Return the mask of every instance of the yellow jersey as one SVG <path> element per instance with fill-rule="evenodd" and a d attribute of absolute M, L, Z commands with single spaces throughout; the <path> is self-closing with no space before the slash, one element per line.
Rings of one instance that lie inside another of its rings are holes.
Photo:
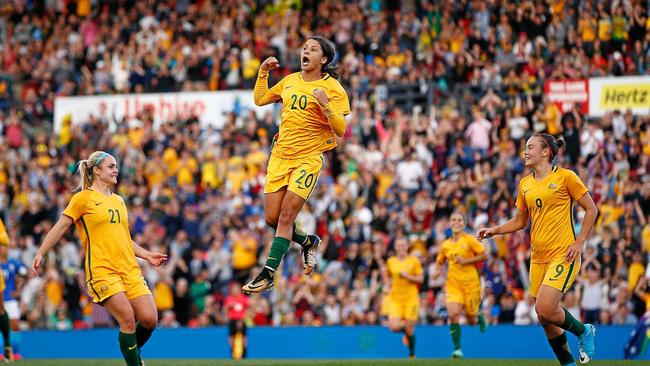
<path fill-rule="evenodd" d="M 554 166 L 549 174 L 541 181 L 537 181 L 533 173 L 521 179 L 515 206 L 520 210 L 528 213 L 531 223 L 530 233 L 532 250 L 531 257 L 531 263 L 548 263 L 564 255 L 566 250 L 575 240 L 576 236 L 574 231 L 573 212 L 573 202 L 578 200 L 589 191 L 584 184 L 576 174 L 570 170 Z"/>
<path fill-rule="evenodd" d="M 420 262 L 417 257 L 410 255 L 403 260 L 399 260 L 395 255 L 387 259 L 386 266 L 386 270 L 392 281 L 389 297 L 393 300 L 398 301 L 407 301 L 414 298 L 418 298 L 418 294 L 419 290 L 418 285 L 406 279 L 402 278 L 400 274 L 405 271 L 408 275 L 416 276 L 423 273 L 423 269 Z"/>
<path fill-rule="evenodd" d="M 307 82 L 302 79 L 301 72 L 296 72 L 285 77 L 269 90 L 275 100 L 282 100 L 283 106 L 278 138 L 272 150 L 272 154 L 285 159 L 294 159 L 316 155 L 337 147 L 336 137 L 321 106 L 313 95 L 314 88 L 324 90 L 337 114 L 350 115 L 350 105 L 346 92 L 338 81 L 329 75 L 315 81 Z"/>
<path fill-rule="evenodd" d="M 440 251 L 436 259 L 437 263 L 441 266 L 446 260 L 448 263 L 448 267 L 446 283 L 462 287 L 468 284 L 480 285 L 480 277 L 476 263 L 462 265 L 456 262 L 457 257 L 469 258 L 484 254 L 485 250 L 482 244 L 478 242 L 475 237 L 464 232 L 455 242 L 452 237 L 444 241 Z"/>
<path fill-rule="evenodd" d="M 7 230 L 1 218 L 0 219 L 0 245 L 3 245 L 8 246 L 9 244 L 9 238 Z"/>
<path fill-rule="evenodd" d="M 109 197 L 90 189 L 85 189 L 73 195 L 63 214 L 69 217 L 74 221 L 85 250 L 85 269 L 87 282 L 104 275 L 116 273 L 122 275 L 140 273 L 140 269 L 135 257 L 134 248 L 129 229 L 127 209 L 123 200 L 118 194 L 113 194 Z"/>

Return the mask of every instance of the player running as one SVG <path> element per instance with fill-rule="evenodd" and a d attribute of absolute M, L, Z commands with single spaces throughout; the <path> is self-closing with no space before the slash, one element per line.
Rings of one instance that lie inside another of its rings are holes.
<path fill-rule="evenodd" d="M 388 311 L 389 327 L 392 332 L 404 332 L 404 343 L 409 347 L 409 355 L 411 358 L 415 357 L 415 325 L 418 318 L 419 310 L 419 287 L 422 283 L 424 278 L 422 266 L 418 258 L 408 253 L 408 243 L 404 237 L 400 237 L 395 240 L 395 255 L 388 258 L 382 271 L 384 282 L 389 289 L 388 298 Z"/>
<path fill-rule="evenodd" d="M 461 328 L 459 324 L 460 315 L 463 311 L 470 325 L 479 324 L 480 331 L 484 332 L 487 327 L 484 317 L 479 311 L 481 300 L 481 287 L 480 276 L 476 264 L 487 259 L 484 247 L 477 241 L 475 237 L 465 232 L 466 220 L 463 214 L 457 212 L 450 215 L 450 221 L 452 236 L 443 242 L 441 250 L 436 259 L 437 264 L 434 269 L 433 278 L 439 277 L 441 273 L 440 267 L 446 262 L 448 263 L 447 277 L 445 282 L 446 302 L 449 315 L 450 333 L 454 347 L 452 358 L 464 358 L 461 348 Z"/>
<path fill-rule="evenodd" d="M 571 286 L 580 270 L 583 246 L 593 226 L 597 216 L 597 209 L 585 185 L 573 171 L 555 166 L 551 164 L 564 142 L 548 134 L 534 134 L 526 143 L 525 158 L 525 165 L 534 170 L 531 174 L 520 180 L 516 204 L 516 216 L 504 224 L 495 227 L 478 229 L 477 238 L 482 239 L 514 232 L 526 228 L 529 218 L 531 223 L 530 234 L 532 248 L 530 270 L 530 294 L 536 298 L 535 308 L 540 323 L 544 328 L 549 343 L 561 365 L 576 365 L 566 339 L 565 330 L 574 334 L 578 339 L 580 362 L 584 364 L 590 361 L 594 355 L 595 327 L 590 324 L 584 324 L 576 319 L 565 309 L 559 305 L 563 296 Z M 574 200 L 586 211 L 579 235 L 575 236 L 573 212 Z"/>

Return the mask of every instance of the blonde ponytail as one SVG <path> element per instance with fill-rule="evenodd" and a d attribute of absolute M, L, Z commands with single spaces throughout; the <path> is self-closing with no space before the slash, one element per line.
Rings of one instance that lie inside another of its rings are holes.
<path fill-rule="evenodd" d="M 109 155 L 108 153 L 101 151 L 95 151 L 85 160 L 81 160 L 78 166 L 78 170 L 80 177 L 80 183 L 76 190 L 83 190 L 89 188 L 92 184 L 94 179 L 93 170 L 94 167 L 99 165 L 103 159 Z"/>

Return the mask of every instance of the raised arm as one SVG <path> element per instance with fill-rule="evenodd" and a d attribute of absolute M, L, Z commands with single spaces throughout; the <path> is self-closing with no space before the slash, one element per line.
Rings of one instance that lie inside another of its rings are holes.
<path fill-rule="evenodd" d="M 278 95 L 270 91 L 268 85 L 268 79 L 270 71 L 279 67 L 279 61 L 274 57 L 268 57 L 262 64 L 258 73 L 258 76 L 254 88 L 254 101 L 257 106 L 263 106 L 274 102 L 280 99 Z"/>
<path fill-rule="evenodd" d="M 68 229 L 73 223 L 73 219 L 63 214 L 58 221 L 46 235 L 33 260 L 31 267 L 31 271 L 34 276 L 38 276 L 38 270 L 43 262 L 43 257 L 61 238 Z"/>

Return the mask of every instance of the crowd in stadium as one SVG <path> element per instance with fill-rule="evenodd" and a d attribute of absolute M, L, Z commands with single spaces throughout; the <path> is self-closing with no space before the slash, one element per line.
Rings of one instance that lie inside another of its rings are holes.
<path fill-rule="evenodd" d="M 565 113 L 543 96 L 543 81 L 597 76 L 647 74 L 650 64 L 650 22 L 645 2 L 565 0 L 510 2 L 456 1 L 435 2 L 383 1 L 131 1 L 6 1 L 0 7 L 0 212 L 11 234 L 10 257 L 29 265 L 44 234 L 59 217 L 78 181 L 75 163 L 97 149 L 112 153 L 121 165 L 118 192 L 128 204 L 132 238 L 145 248 L 168 253 L 169 261 L 160 268 L 140 263 L 155 297 L 162 327 L 223 325 L 226 321 L 223 304 L 230 281 L 244 282 L 259 271 L 274 234 L 263 221 L 262 188 L 271 139 L 278 130 L 276 114 L 232 113 L 222 129 L 201 126 L 195 118 L 169 120 L 155 131 L 152 114 L 143 110 L 136 120 L 116 120 L 99 115 L 72 126 L 65 136 L 52 135 L 54 96 L 252 88 L 262 59 L 275 54 L 281 64 L 270 83 L 300 67 L 296 50 L 307 35 L 320 34 L 336 42 L 345 72 L 341 80 L 352 100 L 352 115 L 338 149 L 327 154 L 327 163 L 317 187 L 298 220 L 303 230 L 323 238 L 319 270 L 309 277 L 302 276 L 302 260 L 296 247 L 286 256 L 272 292 L 251 296 L 247 319 L 251 325 L 326 325 L 383 324 L 382 282 L 377 259 L 392 255 L 393 238 L 405 236 L 426 270 L 421 291 L 420 324 L 446 324 L 443 278 L 434 280 L 429 276 L 441 243 L 449 235 L 448 216 L 457 208 L 467 213 L 471 231 L 512 218 L 518 181 L 527 173 L 519 156 L 527 137 L 541 130 L 565 139 L 567 145 L 557 164 L 575 170 L 590 190 L 601 214 L 583 253 L 582 272 L 563 303 L 577 318 L 599 324 L 634 324 L 646 308 L 635 292 L 644 292 L 650 244 L 650 119 L 621 110 L 596 119 L 584 115 L 578 106 Z M 109 326 L 114 323 L 104 309 L 90 302 L 83 276 L 83 248 L 72 229 L 50 255 L 42 277 L 17 277 L 23 327 L 64 329 Z M 532 297 L 526 295 L 530 238 L 523 232 L 484 241 L 490 258 L 480 266 L 484 287 L 482 310 L 491 323 L 536 324 Z M 423 80 L 436 85 L 435 106 L 405 110 L 375 100 L 375 87 L 384 83 L 415 83 Z"/>

